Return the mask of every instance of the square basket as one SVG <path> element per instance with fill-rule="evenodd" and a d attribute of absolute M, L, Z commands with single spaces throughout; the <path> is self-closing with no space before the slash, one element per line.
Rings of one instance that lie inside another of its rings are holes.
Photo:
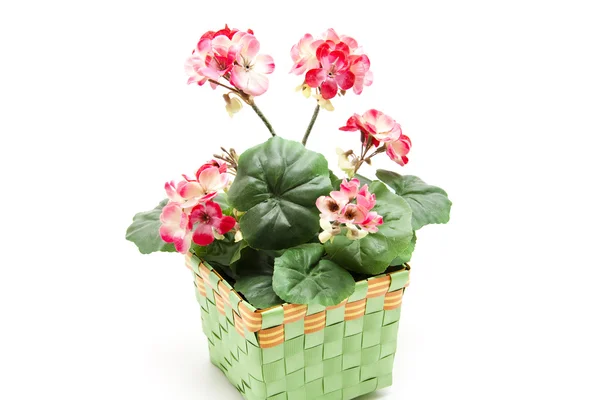
<path fill-rule="evenodd" d="M 207 263 L 203 262 L 190 252 L 186 257 L 186 266 L 194 272 L 196 296 L 201 308 L 203 330 L 208 339 L 211 362 L 220 369 L 247 400 L 349 400 L 392 384 L 392 373 L 403 293 L 409 281 L 409 269 L 404 269 L 357 282 L 355 294 L 338 305 L 330 307 L 286 304 L 259 311 L 247 302 Z"/>

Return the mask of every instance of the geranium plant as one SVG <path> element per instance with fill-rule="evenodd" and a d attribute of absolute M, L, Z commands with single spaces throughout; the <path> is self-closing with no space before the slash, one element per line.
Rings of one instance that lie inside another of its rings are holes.
<path fill-rule="evenodd" d="M 163 252 L 193 253 L 217 271 L 256 308 L 266 308 L 285 303 L 333 306 L 352 295 L 357 280 L 381 274 L 390 268 L 402 268 L 410 259 L 416 243 L 416 231 L 428 224 L 448 223 L 451 203 L 442 189 L 427 184 L 417 177 L 380 169 L 375 171 L 376 180 L 370 180 L 359 174 L 379 157 L 388 157 L 400 167 L 406 165 L 412 144 L 395 119 L 379 110 L 371 109 L 340 121 L 340 130 L 357 133 L 348 135 L 349 140 L 357 139 L 352 149 L 331 149 L 332 155 L 337 153 L 339 168 L 345 176 L 337 178 L 324 156 L 305 147 L 321 108 L 332 111 L 334 102 L 343 101 L 344 95 L 358 95 L 373 82 L 370 60 L 356 40 L 329 29 L 322 36 L 304 35 L 291 49 L 291 73 L 302 77 L 297 90 L 315 102 L 315 110 L 301 142 L 280 138 L 255 102 L 269 88 L 269 76 L 276 68 L 272 57 L 261 52 L 260 44 L 253 32 L 226 28 L 205 33 L 185 63 L 188 83 L 223 91 L 226 111 L 231 115 L 240 111 L 246 103 L 263 120 L 272 138 L 239 154 L 234 149 L 226 150 L 201 165 L 195 173 L 165 184 L 166 198 L 153 210 L 137 214 L 127 232 L 127 239 L 135 243 L 142 253 Z"/>

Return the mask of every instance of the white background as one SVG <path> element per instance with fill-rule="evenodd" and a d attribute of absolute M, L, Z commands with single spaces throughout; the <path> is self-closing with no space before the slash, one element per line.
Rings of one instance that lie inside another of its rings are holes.
<path fill-rule="evenodd" d="M 249 107 L 230 120 L 217 90 L 188 86 L 181 66 L 202 32 L 225 25 L 254 29 L 264 52 L 275 56 L 276 66 L 269 91 L 257 101 L 281 136 L 300 140 L 314 105 L 293 90 L 302 80 L 290 74 L 289 48 L 306 32 L 317 34 L 329 27 L 358 39 L 371 59 L 376 82 L 361 95 L 335 99 L 336 112 L 322 112 L 308 145 L 335 162 L 335 146 L 358 148 L 356 135 L 336 130 L 353 113 L 376 107 L 396 118 L 413 142 L 409 165 L 402 170 L 446 189 L 454 203 L 450 225 L 423 228 L 413 260 L 412 282 L 404 301 L 393 386 L 365 399 L 600 399 L 599 301 L 597 140 L 600 134 L 599 13 L 594 1 L 427 1 L 393 2 L 373 1 L 239 2 L 105 0 L 101 1 L 5 1 L 0 6 L 0 172 L 1 176 L 0 399 L 241 399 L 219 371 L 210 365 L 191 279 L 180 256 L 169 254 L 142 256 L 123 236 L 134 213 L 152 208 L 164 197 L 163 182 L 193 171 L 222 145 L 242 150 L 268 138 L 268 133 Z M 395 165 L 382 158 L 376 166 L 391 169 Z"/>

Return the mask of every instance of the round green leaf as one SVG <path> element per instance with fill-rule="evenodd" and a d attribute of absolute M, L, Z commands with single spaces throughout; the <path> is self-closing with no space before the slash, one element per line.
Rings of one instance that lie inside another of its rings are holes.
<path fill-rule="evenodd" d="M 322 259 L 324 252 L 323 246 L 319 244 L 306 244 L 285 251 L 282 256 L 275 259 L 275 270 L 273 278 L 273 287 L 278 296 L 287 302 L 297 304 L 318 304 L 324 306 L 333 306 L 348 298 L 355 291 L 355 282 L 350 273 L 332 261 Z"/>
<path fill-rule="evenodd" d="M 417 238 L 415 232 L 413 232 L 413 237 L 408 247 L 397 256 L 390 264 L 390 266 L 396 266 L 404 264 L 410 261 L 415 248 Z"/>
<path fill-rule="evenodd" d="M 315 205 L 316 200 L 319 196 L 328 194 L 332 190 L 327 162 L 322 155 L 305 149 L 300 143 L 283 139 L 279 137 L 275 137 L 262 144 L 247 150 L 240 156 L 236 178 L 228 192 L 229 201 L 237 210 L 246 212 L 240 219 L 240 227 L 245 239 L 252 248 L 273 250 L 289 248 L 308 241 L 319 231 L 319 212 Z"/>
<path fill-rule="evenodd" d="M 389 186 L 400 196 L 408 202 L 412 210 L 412 221 L 413 229 L 417 230 L 428 224 L 433 224 L 448 223 L 450 216 L 450 211 L 452 203 L 448 198 L 447 193 L 441 188 L 427 184 L 418 177 L 409 175 L 403 176 L 391 171 L 383 170 L 378 170 L 376 174 L 379 179 Z"/>
<path fill-rule="evenodd" d="M 243 294 L 248 301 L 254 306 L 262 309 L 271 307 L 276 305 L 283 304 L 284 301 L 277 296 L 273 289 L 274 256 L 264 251 L 258 251 L 251 248 L 246 248 L 242 253 L 240 260 L 234 264 L 237 277 L 234 289 Z"/>
<path fill-rule="evenodd" d="M 126 234 L 126 239 L 136 244 L 139 250 L 143 254 L 149 254 L 155 252 L 175 252 L 174 244 L 164 242 L 160 236 L 159 230 L 161 225 L 160 216 L 163 208 L 168 202 L 168 198 L 162 201 L 152 210 L 136 214 L 133 219 L 133 223 L 128 228 Z"/>
<path fill-rule="evenodd" d="M 376 275 L 382 273 L 389 267 L 391 262 L 404 251 L 410 244 L 413 234 L 411 223 L 411 210 L 409 205 L 400 197 L 390 192 L 384 184 L 378 181 L 373 181 L 369 186 L 370 191 L 376 195 L 377 202 L 374 209 L 383 217 L 384 222 L 377 233 L 371 233 L 359 240 L 351 240 L 344 236 L 336 236 L 334 240 L 325 244 L 326 251 L 333 261 L 347 269 L 356 272 L 371 275 Z"/>

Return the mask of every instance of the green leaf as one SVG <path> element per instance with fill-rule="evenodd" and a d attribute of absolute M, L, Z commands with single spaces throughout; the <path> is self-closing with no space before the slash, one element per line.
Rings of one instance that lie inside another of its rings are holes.
<path fill-rule="evenodd" d="M 235 284 L 235 290 L 243 294 L 248 301 L 254 306 L 258 308 L 267 308 L 284 303 L 273 290 L 273 285 L 274 257 L 270 254 L 264 251 L 255 250 L 251 248 L 246 248 L 242 253 L 240 260 L 234 264 L 237 276 L 237 280 Z"/>
<path fill-rule="evenodd" d="M 413 236 L 409 245 L 405 250 L 401 252 L 401 254 L 394 259 L 390 264 L 390 266 L 396 266 L 404 264 L 410 261 L 415 248 L 417 238 L 415 232 L 413 232 Z"/>
<path fill-rule="evenodd" d="M 216 202 L 221 208 L 224 215 L 232 216 L 233 214 L 233 208 L 228 202 L 227 194 L 225 193 L 219 193 L 212 201 Z"/>
<path fill-rule="evenodd" d="M 139 250 L 143 254 L 149 254 L 155 252 L 175 252 L 174 244 L 164 242 L 161 238 L 159 232 L 161 224 L 160 219 L 160 215 L 164 206 L 168 203 L 168 198 L 162 201 L 152 210 L 136 214 L 133 219 L 133 223 L 128 228 L 126 234 L 126 239 L 136 244 Z"/>
<path fill-rule="evenodd" d="M 225 266 L 229 266 L 240 258 L 240 251 L 246 244 L 242 241 L 236 243 L 234 240 L 234 232 L 230 232 L 223 236 L 225 236 L 223 240 L 216 240 L 208 246 L 200 246 L 194 243 L 191 246 L 191 250 L 201 259 L 210 263 L 215 262 Z"/>
<path fill-rule="evenodd" d="M 273 278 L 273 288 L 280 297 L 287 302 L 297 304 L 319 304 L 323 306 L 330 306 L 338 304 L 351 295 L 355 289 L 355 282 L 350 273 L 332 261 L 322 259 L 324 252 L 323 246 L 319 244 L 306 244 L 285 251 L 283 255 L 275 260 L 275 272 Z"/>
<path fill-rule="evenodd" d="M 410 206 L 400 197 L 390 192 L 384 184 L 378 181 L 373 181 L 369 186 L 370 191 L 376 195 L 377 201 L 374 210 L 383 217 L 384 222 L 377 233 L 371 233 L 359 240 L 351 240 L 344 236 L 336 236 L 333 242 L 324 243 L 326 250 L 330 258 L 339 265 L 351 271 L 372 275 L 383 273 L 390 265 L 393 260 L 406 250 L 410 243 L 413 235 Z"/>
<path fill-rule="evenodd" d="M 319 213 L 314 201 L 320 196 L 328 194 L 332 190 L 326 159 L 321 155 L 306 149 L 300 143 L 283 139 L 279 137 L 275 137 L 262 144 L 245 151 L 239 158 L 237 175 L 228 193 L 229 202 L 238 210 L 246 213 L 240 218 L 240 227 L 245 239 L 252 248 L 272 250 L 289 248 L 310 240 L 319 230 Z"/>
<path fill-rule="evenodd" d="M 332 170 L 329 170 L 329 175 L 332 187 L 335 189 L 337 187 L 338 189 L 340 184 L 342 180 L 343 179 L 338 178 Z"/>
<path fill-rule="evenodd" d="M 383 170 L 378 170 L 376 174 L 379 179 L 391 187 L 397 194 L 405 199 L 409 204 L 413 213 L 412 221 L 413 229 L 417 230 L 428 224 L 433 224 L 448 223 L 450 216 L 450 211 L 452 203 L 448 198 L 447 193 L 442 189 L 436 186 L 428 185 L 418 177 L 409 175 L 402 176 L 391 171 Z"/>

